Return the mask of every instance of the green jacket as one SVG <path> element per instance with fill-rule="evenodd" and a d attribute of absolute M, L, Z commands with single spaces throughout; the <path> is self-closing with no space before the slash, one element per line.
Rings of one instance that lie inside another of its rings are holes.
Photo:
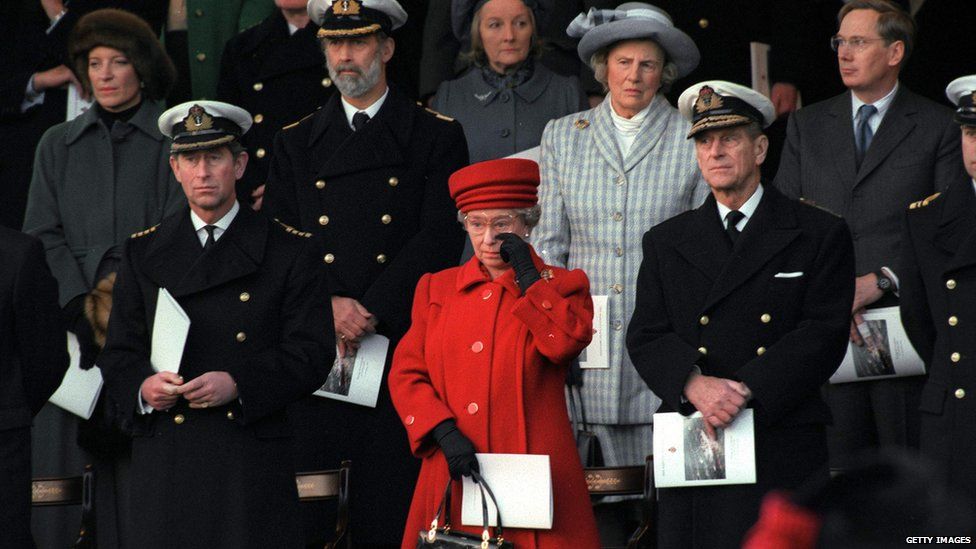
<path fill-rule="evenodd" d="M 187 0 L 187 18 L 190 73 L 193 98 L 198 99 L 215 99 L 221 56 L 226 42 L 240 32 L 259 23 L 276 9 L 273 0 Z"/>

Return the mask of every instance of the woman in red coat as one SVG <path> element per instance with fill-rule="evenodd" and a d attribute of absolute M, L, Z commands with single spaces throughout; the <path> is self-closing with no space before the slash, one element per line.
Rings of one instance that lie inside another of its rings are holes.
<path fill-rule="evenodd" d="M 539 219 L 536 190 L 539 180 L 538 164 L 529 160 L 503 159 L 474 164 L 453 174 L 448 183 L 476 255 L 462 266 L 423 276 L 417 286 L 412 313 L 412 326 L 396 348 L 389 383 L 392 400 L 407 430 L 413 453 L 424 461 L 413 497 L 402 547 L 415 548 L 420 530 L 426 531 L 441 500 L 449 475 L 456 479 L 478 468 L 474 453 L 544 454 L 550 457 L 554 516 L 552 530 L 506 528 L 503 536 L 518 548 L 599 547 L 598 533 L 566 409 L 563 390 L 566 365 L 582 351 L 591 340 L 593 311 L 586 274 L 545 265 L 523 239 Z M 455 483 L 452 505 L 453 529 L 480 535 L 481 528 L 460 526 L 460 487 Z"/>

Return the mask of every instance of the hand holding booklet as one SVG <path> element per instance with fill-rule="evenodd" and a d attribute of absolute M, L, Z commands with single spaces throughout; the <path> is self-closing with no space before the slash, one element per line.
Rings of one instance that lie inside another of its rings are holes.
<path fill-rule="evenodd" d="M 699 411 L 687 417 L 677 413 L 654 413 L 653 446 L 655 485 L 660 488 L 671 488 L 756 483 L 755 440 L 753 409 L 743 409 L 729 427 L 717 429 L 715 439 L 710 438 L 705 430 L 703 416 Z"/>
<path fill-rule="evenodd" d="M 80 346 L 76 334 L 67 331 L 67 345 L 70 358 L 69 365 L 61 384 L 49 400 L 53 404 L 84 419 L 90 419 L 104 383 L 99 367 L 95 366 L 87 370 L 80 368 L 81 354 Z"/>
<path fill-rule="evenodd" d="M 552 529 L 553 515 L 552 482 L 548 455 L 509 454 L 492 454 L 476 453 L 481 474 L 497 501 L 497 509 L 489 497 L 487 502 L 490 526 L 497 526 L 496 510 L 501 513 L 503 527 L 547 529 Z M 463 477 L 462 524 L 469 526 L 483 526 L 481 491 L 470 477 Z"/>

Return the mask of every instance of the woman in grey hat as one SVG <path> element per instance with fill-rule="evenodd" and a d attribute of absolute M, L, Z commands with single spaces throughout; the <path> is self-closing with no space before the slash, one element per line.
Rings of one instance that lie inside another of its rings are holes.
<path fill-rule="evenodd" d="M 471 49 L 467 55 L 473 67 L 459 78 L 441 83 L 432 104 L 434 109 L 458 120 L 464 127 L 471 163 L 503 157 L 538 146 L 545 126 L 551 120 L 580 110 L 586 106 L 577 78 L 558 75 L 536 61 L 541 48 L 538 28 L 542 13 L 537 0 L 453 0 L 452 5 L 452 27 L 460 40 L 470 35 Z"/>
<path fill-rule="evenodd" d="M 43 240 L 48 263 L 59 285 L 59 299 L 69 331 L 76 333 L 81 348 L 81 368 L 91 368 L 104 340 L 116 267 L 121 255 L 121 244 L 132 234 L 157 223 L 184 203 L 184 198 L 168 167 L 169 144 L 155 124 L 161 110 L 154 101 L 162 100 L 172 86 L 176 71 L 149 25 L 137 16 L 121 10 L 107 9 L 91 12 L 76 23 L 69 40 L 70 67 L 95 104 L 79 117 L 49 128 L 38 144 L 23 230 Z M 44 433 L 35 446 L 46 449 L 34 469 L 45 474 L 78 474 L 85 462 L 94 463 L 99 485 L 97 493 L 98 545 L 115 548 L 129 544 L 116 526 L 124 523 L 125 500 L 128 483 L 123 481 L 128 462 L 129 442 L 115 427 L 113 405 L 103 396 L 92 417 L 78 425 L 78 442 L 89 454 L 81 457 L 73 445 L 74 420 L 64 412 L 48 409 L 38 417 L 39 433 Z"/>
<path fill-rule="evenodd" d="M 641 465 L 652 448 L 652 416 L 661 402 L 638 376 L 625 350 L 624 334 L 634 307 L 636 276 L 642 258 L 641 237 L 651 226 L 700 204 L 708 192 L 697 166 L 693 144 L 686 139 L 689 125 L 663 95 L 671 82 L 695 69 L 700 57 L 693 40 L 673 25 L 667 13 L 649 4 L 628 2 L 613 10 L 592 10 L 577 17 L 566 31 L 579 39 L 579 57 L 589 64 L 609 94 L 596 108 L 550 122 L 542 137 L 540 203 L 544 215 L 531 240 L 545 262 L 568 268 L 581 268 L 589 275 L 593 296 L 607 296 L 606 368 L 583 370 L 582 400 L 591 428 L 599 438 L 607 466 Z M 624 518 L 637 507 L 607 499 L 596 510 L 604 544 L 627 539 L 630 528 Z"/>

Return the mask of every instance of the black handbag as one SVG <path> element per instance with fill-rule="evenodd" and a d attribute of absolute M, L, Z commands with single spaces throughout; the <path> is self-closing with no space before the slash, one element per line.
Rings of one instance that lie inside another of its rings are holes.
<path fill-rule="evenodd" d="M 429 529 L 420 531 L 416 549 L 514 549 L 514 544 L 503 539 L 503 529 L 500 511 L 497 515 L 497 526 L 495 530 L 495 537 L 490 537 L 486 495 L 491 498 L 497 509 L 497 501 L 483 477 L 476 471 L 472 471 L 472 477 L 478 485 L 481 492 L 483 519 L 483 530 L 481 536 L 458 531 L 451 531 L 451 494 L 452 482 L 449 478 L 446 490 Z M 444 523 L 441 527 L 438 522 L 442 512 L 444 513 Z"/>
<path fill-rule="evenodd" d="M 586 418 L 584 405 L 579 386 L 575 384 L 568 384 L 568 400 L 576 444 L 583 468 L 604 467 L 604 461 L 601 444 L 596 434 L 590 431 Z"/>

